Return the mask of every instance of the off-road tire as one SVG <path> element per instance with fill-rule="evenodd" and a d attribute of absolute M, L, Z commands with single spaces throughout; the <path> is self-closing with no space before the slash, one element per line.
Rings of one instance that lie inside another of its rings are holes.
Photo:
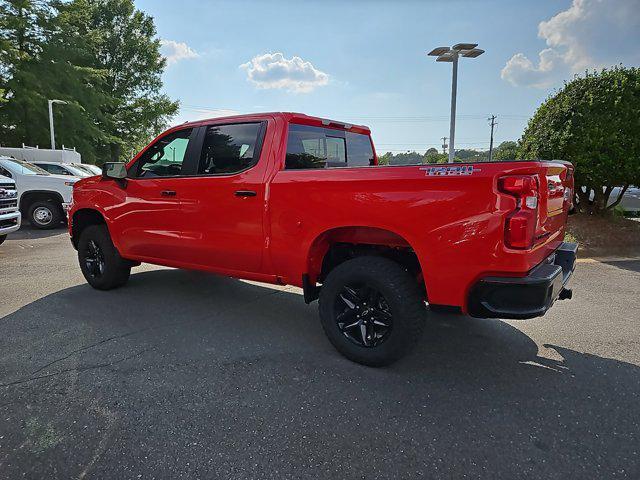
<path fill-rule="evenodd" d="M 371 256 L 362 256 L 344 262 L 331 271 L 322 286 L 319 298 L 319 309 L 322 326 L 330 342 L 342 355 L 357 363 L 377 367 L 389 365 L 408 353 L 420 337 L 424 329 L 427 315 L 423 294 L 415 278 L 399 264 L 386 258 Z M 355 343 L 345 335 L 338 325 L 336 303 L 345 285 L 357 284 L 370 286 L 382 294 L 392 318 L 392 326 L 387 338 L 381 344 L 374 346 L 363 346 Z"/>
<path fill-rule="evenodd" d="M 84 229 L 80 236 L 78 244 L 78 258 L 81 270 L 88 283 L 94 288 L 100 290 L 107 290 L 119 287 L 125 284 L 129 278 L 131 269 L 131 263 L 121 257 L 113 244 L 106 226 L 102 225 L 93 225 Z M 101 258 L 103 261 L 103 268 L 95 270 L 89 266 L 94 264 L 86 260 L 92 256 L 96 246 L 99 250 Z"/>

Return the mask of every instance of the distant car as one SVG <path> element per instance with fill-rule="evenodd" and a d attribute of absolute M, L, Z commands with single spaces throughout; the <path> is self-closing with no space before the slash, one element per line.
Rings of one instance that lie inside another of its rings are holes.
<path fill-rule="evenodd" d="M 98 175 L 102 175 L 102 168 L 96 165 L 90 164 L 71 164 L 78 168 L 82 169 L 86 171 L 90 174 L 90 176 Z"/>
<path fill-rule="evenodd" d="M 18 191 L 17 203 L 23 218 L 27 218 L 34 227 L 41 229 L 51 229 L 59 225 L 66 217 L 65 213 L 71 204 L 73 192 L 73 185 L 81 178 L 77 176 L 61 175 L 53 175 L 42 169 L 30 163 L 9 157 L 0 156 L 0 174 L 10 178 L 14 180 Z"/>
<path fill-rule="evenodd" d="M 80 167 L 79 164 L 53 162 L 39 161 L 35 161 L 30 163 L 54 175 L 60 175 L 80 177 L 86 177 L 95 175 L 95 174 Z"/>
<path fill-rule="evenodd" d="M 15 181 L 9 178 L 0 174 L 0 245 L 6 240 L 8 234 L 14 232 L 20 228 L 21 220 L 21 215 L 18 209 L 17 202 L 18 198 Z"/>

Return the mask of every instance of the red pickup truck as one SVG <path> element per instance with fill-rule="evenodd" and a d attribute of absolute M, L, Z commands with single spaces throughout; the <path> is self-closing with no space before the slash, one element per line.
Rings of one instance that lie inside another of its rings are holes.
<path fill-rule="evenodd" d="M 238 278 L 302 287 L 305 301 L 319 300 L 320 320 L 329 339 L 339 352 L 357 362 L 378 367 L 399 359 L 420 336 L 430 306 L 447 306 L 475 317 L 528 318 L 543 315 L 558 298 L 570 298 L 572 291 L 565 287 L 574 269 L 576 245 L 563 242 L 566 219 L 572 202 L 573 166 L 563 161 L 521 161 L 463 164 L 399 166 L 379 166 L 368 128 L 295 113 L 263 113 L 185 123 L 162 134 L 128 163 L 106 163 L 103 176 L 84 179 L 75 184 L 68 228 L 85 278 L 96 289 L 112 289 L 126 283 L 132 267 L 144 262 L 181 268 L 204 270 Z"/>

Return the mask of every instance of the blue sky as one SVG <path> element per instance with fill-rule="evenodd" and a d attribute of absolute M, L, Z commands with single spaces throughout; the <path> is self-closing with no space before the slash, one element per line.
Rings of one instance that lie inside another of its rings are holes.
<path fill-rule="evenodd" d="M 640 0 L 437 1 L 327 1 L 265 2 L 184 0 L 180 1 L 136 0 L 136 6 L 154 17 L 169 65 L 164 76 L 166 93 L 182 102 L 182 109 L 175 122 L 217 116 L 228 112 L 295 111 L 371 126 L 378 152 L 420 150 L 441 145 L 441 136 L 448 136 L 451 80 L 451 63 L 438 63 L 424 54 L 434 47 L 461 42 L 475 42 L 487 52 L 478 58 L 460 60 L 456 148 L 488 148 L 489 136 L 488 115 L 497 114 L 496 142 L 517 139 L 540 102 L 576 72 L 620 63 L 636 67 L 640 62 L 637 48 L 628 47 L 640 44 Z"/>

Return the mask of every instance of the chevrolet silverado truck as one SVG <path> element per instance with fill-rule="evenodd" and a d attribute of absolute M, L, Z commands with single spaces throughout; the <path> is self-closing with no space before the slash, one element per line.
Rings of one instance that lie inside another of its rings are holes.
<path fill-rule="evenodd" d="M 8 234 L 15 232 L 20 228 L 21 220 L 21 216 L 17 204 L 17 200 L 18 196 L 15 183 L 12 179 L 0 174 L 0 245 L 6 240 Z"/>
<path fill-rule="evenodd" d="M 111 289 L 126 284 L 132 267 L 144 262 L 186 269 L 196 269 L 253 281 L 301 287 L 306 303 L 319 299 L 320 323 L 333 346 L 350 360 L 373 366 L 387 365 L 403 356 L 421 335 L 431 306 L 447 307 L 475 317 L 520 319 L 541 316 L 558 300 L 572 296 L 566 285 L 574 269 L 576 245 L 563 242 L 567 214 L 572 202 L 573 166 L 564 161 L 520 161 L 441 165 L 379 166 L 368 128 L 294 113 L 265 113 L 214 119 L 180 125 L 163 133 L 128 163 L 106 163 L 101 177 L 84 178 L 75 184 L 68 227 L 84 278 L 96 289 Z"/>
<path fill-rule="evenodd" d="M 46 171 L 28 162 L 9 157 L 0 156 L 0 174 L 11 178 L 15 181 L 18 191 L 18 206 L 23 218 L 27 218 L 33 227 L 40 229 L 49 229 L 56 228 L 66 218 L 65 214 L 71 202 L 73 190 L 73 184 L 80 178 L 75 176 L 51 175 Z"/>

